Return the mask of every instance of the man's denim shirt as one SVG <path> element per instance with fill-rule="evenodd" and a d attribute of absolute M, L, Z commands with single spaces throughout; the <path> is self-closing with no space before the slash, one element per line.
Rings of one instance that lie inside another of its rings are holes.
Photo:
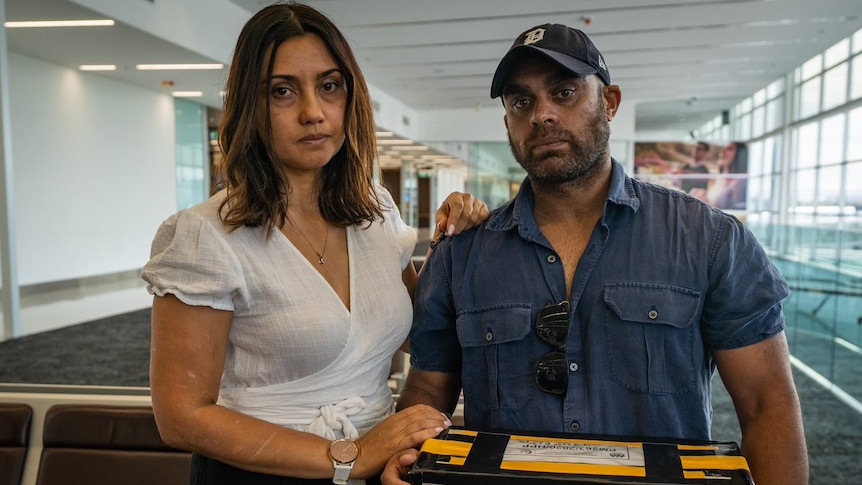
<path fill-rule="evenodd" d="M 533 211 L 533 192 L 527 179 L 514 199 L 493 212 L 485 224 L 441 243 L 428 259 L 416 289 L 414 325 L 411 334 L 411 365 L 421 370 L 461 373 L 465 407 L 465 423 L 467 427 L 697 439 L 709 439 L 712 417 L 710 401 L 713 349 L 732 349 L 760 342 L 784 330 L 781 302 L 788 294 L 788 287 L 751 232 L 734 216 L 718 211 L 685 194 L 632 179 L 616 160 L 603 216 L 594 229 L 575 272 L 571 295 L 567 295 L 562 261 L 539 230 Z M 565 396 L 549 394 L 536 387 L 534 367 L 539 359 L 556 348 L 538 338 L 533 325 L 541 307 L 564 300 L 571 302 L 570 328 L 566 345 L 568 388 Z"/>

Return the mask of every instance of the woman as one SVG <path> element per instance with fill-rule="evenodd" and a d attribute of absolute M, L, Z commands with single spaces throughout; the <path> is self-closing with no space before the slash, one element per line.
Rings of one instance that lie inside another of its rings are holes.
<path fill-rule="evenodd" d="M 718 162 L 719 174 L 711 177 L 705 188 L 691 188 L 689 194 L 719 209 L 738 210 L 745 209 L 747 188 L 747 177 L 743 174 L 747 171 L 748 155 L 747 144 L 740 142 L 731 142 L 723 149 Z"/>
<path fill-rule="evenodd" d="M 154 296 L 152 330 L 151 383 L 153 406 L 160 431 L 167 444 L 192 451 L 193 484 L 244 483 L 339 483 L 377 477 L 389 456 L 436 435 L 451 422 L 432 407 L 418 406 L 392 415 L 392 396 L 387 384 L 391 357 L 406 338 L 412 317 L 411 295 L 417 276 L 410 262 L 416 235 L 400 218 L 390 194 L 372 181 L 372 165 L 376 147 L 370 98 L 360 70 L 346 40 L 330 20 L 308 6 L 281 3 L 264 8 L 247 22 L 239 37 L 229 75 L 220 136 L 227 187 L 205 202 L 168 218 L 154 239 L 151 258 L 141 274 Z M 464 193 L 450 195 L 437 219 L 452 233 L 487 218 L 487 206 Z"/>

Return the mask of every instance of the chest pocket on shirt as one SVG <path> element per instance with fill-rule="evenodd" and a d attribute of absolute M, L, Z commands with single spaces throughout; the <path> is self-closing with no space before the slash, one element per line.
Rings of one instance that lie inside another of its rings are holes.
<path fill-rule="evenodd" d="M 633 391 L 650 394 L 680 396 L 692 390 L 696 386 L 697 366 L 703 359 L 703 352 L 696 322 L 700 314 L 700 291 L 669 285 L 627 282 L 606 284 L 604 298 L 607 309 L 604 325 L 610 375 L 616 382 Z"/>
<path fill-rule="evenodd" d="M 531 329 L 531 307 L 527 304 L 514 303 L 506 305 L 468 310 L 458 315 L 456 322 L 458 337 L 463 349 L 462 376 L 465 400 L 473 407 L 488 411 L 498 411 L 519 410 L 532 400 L 534 387 L 533 379 L 531 338 L 527 338 Z"/>

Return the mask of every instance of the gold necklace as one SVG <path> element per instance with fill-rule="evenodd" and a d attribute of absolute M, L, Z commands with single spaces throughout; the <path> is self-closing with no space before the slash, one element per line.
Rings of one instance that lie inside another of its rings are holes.
<path fill-rule="evenodd" d="M 288 216 L 287 219 L 291 224 L 298 232 L 312 250 L 314 251 L 318 258 L 318 262 L 321 266 L 325 264 L 324 253 L 325 253 L 328 241 L 329 228 L 328 223 L 326 229 L 323 250 L 320 252 L 317 251 L 303 232 Z"/>

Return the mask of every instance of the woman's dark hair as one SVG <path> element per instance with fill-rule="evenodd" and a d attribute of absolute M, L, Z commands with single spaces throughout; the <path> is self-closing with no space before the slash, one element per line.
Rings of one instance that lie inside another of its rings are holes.
<path fill-rule="evenodd" d="M 727 168 L 728 173 L 743 173 L 747 171 L 748 161 L 748 151 L 747 144 L 743 142 L 731 142 L 731 144 L 735 145 L 736 151 L 734 158 Z"/>
<path fill-rule="evenodd" d="M 351 48 L 341 32 L 325 15 L 308 6 L 291 2 L 270 5 L 262 9 L 245 24 L 238 38 L 228 76 L 218 143 L 224 155 L 222 167 L 226 181 L 227 195 L 220 208 L 220 217 L 228 228 L 267 226 L 267 236 L 271 235 L 273 228 L 282 226 L 287 216 L 287 195 L 290 190 L 272 146 L 272 133 L 269 98 L 264 113 L 260 113 L 258 101 L 262 73 L 266 73 L 266 81 L 271 80 L 277 48 L 285 41 L 308 34 L 316 34 L 323 40 L 344 75 L 347 92 L 344 126 L 346 138 L 342 147 L 321 170 L 319 181 L 319 208 L 325 220 L 331 224 L 343 227 L 365 222 L 370 223 L 383 215 L 373 184 L 373 161 L 376 154 L 376 136 L 370 97 L 365 81 Z M 265 133 L 259 133 L 257 119 L 264 116 Z"/>

